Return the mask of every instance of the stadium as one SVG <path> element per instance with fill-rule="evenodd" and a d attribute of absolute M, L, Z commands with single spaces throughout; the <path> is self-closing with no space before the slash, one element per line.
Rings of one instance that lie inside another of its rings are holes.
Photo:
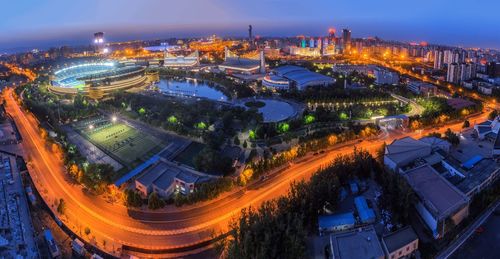
<path fill-rule="evenodd" d="M 140 66 L 125 66 L 112 62 L 96 62 L 94 63 L 85 63 L 68 67 L 57 71 L 52 74 L 49 90 L 57 94 L 64 95 L 75 95 L 79 93 L 95 98 L 101 98 L 116 90 L 124 90 L 135 87 L 139 87 L 147 85 L 148 81 L 145 72 L 145 68 Z"/>

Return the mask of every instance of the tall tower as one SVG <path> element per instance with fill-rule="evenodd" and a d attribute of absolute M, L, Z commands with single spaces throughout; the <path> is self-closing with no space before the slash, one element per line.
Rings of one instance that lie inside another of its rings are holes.
<path fill-rule="evenodd" d="M 248 28 L 248 40 L 251 48 L 253 49 L 254 45 L 253 34 L 253 29 L 252 25 L 249 25 Z"/>
<path fill-rule="evenodd" d="M 343 34 L 343 38 L 342 36 L 344 50 L 348 50 L 350 49 L 351 41 L 351 30 L 347 29 L 344 29 L 342 30 Z"/>
<path fill-rule="evenodd" d="M 262 49 L 259 54 L 260 54 L 259 59 L 260 57 L 260 71 L 259 71 L 261 74 L 265 74 L 266 72 L 265 57 L 264 52 Z"/>
<path fill-rule="evenodd" d="M 95 46 L 96 52 L 102 52 L 105 43 L 104 38 L 104 33 L 102 32 L 97 32 L 95 33 L 94 34 L 94 40 L 93 42 Z"/>
<path fill-rule="evenodd" d="M 252 33 L 253 28 L 252 25 L 249 25 L 248 31 L 249 35 L 249 41 L 252 41 L 253 39 L 253 31 Z"/>

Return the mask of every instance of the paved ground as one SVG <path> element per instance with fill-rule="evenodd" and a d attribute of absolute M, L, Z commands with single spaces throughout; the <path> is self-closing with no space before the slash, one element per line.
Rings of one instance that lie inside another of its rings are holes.
<path fill-rule="evenodd" d="M 450 258 L 455 259 L 466 259 L 473 258 L 477 259 L 496 258 L 500 258 L 500 216 L 492 214 L 484 224 L 482 225 L 485 230 L 482 234 L 474 233 L 469 240 L 466 241 L 463 246 L 458 249 Z"/>

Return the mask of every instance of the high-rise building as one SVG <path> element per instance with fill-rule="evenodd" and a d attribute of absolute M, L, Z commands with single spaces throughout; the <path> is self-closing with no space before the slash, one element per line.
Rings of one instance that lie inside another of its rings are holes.
<path fill-rule="evenodd" d="M 309 42 L 309 46 L 310 48 L 314 48 L 315 46 L 315 41 L 313 37 L 311 37 Z"/>
<path fill-rule="evenodd" d="M 456 83 L 460 82 L 459 81 L 460 73 L 460 68 L 459 64 L 455 63 L 451 63 L 448 65 L 447 78 L 447 82 Z"/>
<path fill-rule="evenodd" d="M 94 44 L 99 45 L 103 45 L 104 43 L 104 33 L 102 32 L 96 32 L 98 33 L 94 33 Z"/>
<path fill-rule="evenodd" d="M 252 25 L 249 25 L 248 30 L 248 34 L 249 34 L 248 38 L 249 42 L 252 42 L 253 40 L 253 33 L 252 29 L 253 31 Z"/>
<path fill-rule="evenodd" d="M 448 66 L 447 77 L 447 81 L 452 83 L 456 83 L 457 84 L 471 79 L 472 78 L 476 77 L 477 69 L 477 68 L 476 64 L 472 63 L 452 63 Z"/>
<path fill-rule="evenodd" d="M 443 67 L 444 55 L 443 51 L 437 50 L 436 50 L 434 54 L 434 69 L 442 69 Z"/>
<path fill-rule="evenodd" d="M 343 29 L 342 31 L 343 35 L 342 37 L 343 45 L 344 50 L 349 50 L 351 45 L 351 30 L 347 29 Z"/>

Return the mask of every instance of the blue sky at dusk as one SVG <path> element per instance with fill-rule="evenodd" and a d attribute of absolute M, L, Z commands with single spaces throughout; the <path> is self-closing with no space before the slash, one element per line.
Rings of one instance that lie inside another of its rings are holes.
<path fill-rule="evenodd" d="M 80 44 L 90 43 L 92 32 L 104 31 L 109 41 L 195 36 L 206 36 L 214 33 L 223 36 L 245 36 L 248 24 L 252 24 L 256 35 L 269 36 L 324 35 L 329 27 L 343 28 L 348 26 L 353 32 L 353 37 L 378 36 L 385 39 L 408 41 L 420 41 L 470 47 L 485 47 L 500 48 L 500 16 L 496 14 L 500 8 L 500 0 L 419 0 L 415 1 L 399 0 L 300 0 L 177 0 L 25 0 L 1 1 L 2 13 L 0 17 L 0 50 Z"/>

